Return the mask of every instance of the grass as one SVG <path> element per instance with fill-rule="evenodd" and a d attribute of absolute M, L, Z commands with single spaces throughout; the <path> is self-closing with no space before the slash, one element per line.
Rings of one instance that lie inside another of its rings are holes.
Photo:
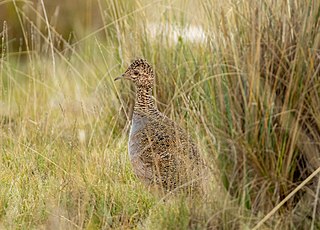
<path fill-rule="evenodd" d="M 14 8 L 23 20 L 25 51 L 14 51 L 5 23 L 1 32 L 0 95 L 0 228 L 13 229 L 81 229 L 122 228 L 171 229 L 250 229 L 256 227 L 260 229 L 316 229 L 320 227 L 319 175 L 320 141 L 320 23 L 320 3 L 316 1 L 227 1 L 223 3 L 216 1 L 191 2 L 182 0 L 174 3 L 163 1 L 126 3 L 119 1 L 99 1 L 98 11 L 103 21 L 103 28 L 85 35 L 79 32 L 71 43 L 60 37 L 51 25 L 50 15 L 42 16 L 47 5 L 34 9 L 38 23 L 30 27 L 31 20 L 19 5 Z M 195 139 L 205 160 L 211 168 L 207 194 L 197 199 L 169 196 L 164 199 L 146 188 L 133 174 L 127 154 L 127 138 L 135 92 L 128 82 L 114 84 L 113 79 L 124 71 L 130 60 L 137 57 L 144 57 L 152 63 L 158 76 L 154 92 L 159 109 L 187 129 Z M 180 35 L 174 43 L 164 30 L 155 38 L 148 33 L 147 27 L 149 22 L 181 26 L 200 25 L 204 30 L 208 39 L 204 42 L 190 42 L 186 35 Z M 86 31 L 79 26 L 76 31 Z"/>

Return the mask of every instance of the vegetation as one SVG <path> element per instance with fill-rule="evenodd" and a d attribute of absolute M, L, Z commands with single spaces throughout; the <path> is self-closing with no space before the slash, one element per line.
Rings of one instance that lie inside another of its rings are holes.
<path fill-rule="evenodd" d="M 95 1 L 93 13 L 102 17 L 103 27 L 85 35 L 87 29 L 76 23 L 72 26 L 75 35 L 71 41 L 61 37 L 54 27 L 50 15 L 43 14 L 47 7 L 41 0 L 37 6 L 25 1 L 34 13 L 36 23 L 24 13 L 22 5 L 13 5 L 23 31 L 23 49 L 14 49 L 8 27 L 9 21 L 2 24 L 0 71 L 0 228 L 17 229 L 104 229 L 109 228 L 192 229 L 314 229 L 320 228 L 320 168 L 320 1 L 270 1 L 183 1 L 119 1 Z M 159 108 L 189 131 L 197 142 L 201 152 L 211 170 L 208 192 L 198 199 L 169 195 L 162 197 L 149 190 L 133 175 L 127 154 L 127 140 L 134 95 L 134 90 L 128 82 L 114 83 L 113 79 L 125 70 L 130 60 L 141 56 L 150 61 L 155 68 L 157 79 L 155 94 Z M 203 29 L 206 39 L 199 41 L 191 40 L 186 33 L 179 33 L 180 28 L 191 28 L 193 25 Z M 153 33 L 151 25 L 163 25 L 157 33 Z M 11 3 L 5 0 L 0 6 Z"/>

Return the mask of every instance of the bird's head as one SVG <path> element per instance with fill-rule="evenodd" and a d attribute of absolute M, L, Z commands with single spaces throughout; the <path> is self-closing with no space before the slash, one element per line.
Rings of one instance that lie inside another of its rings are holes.
<path fill-rule="evenodd" d="M 146 60 L 142 59 L 138 59 L 134 61 L 133 61 L 126 71 L 119 77 L 115 78 L 115 81 L 121 79 L 127 79 L 133 81 L 136 86 L 139 87 L 152 88 L 154 83 L 154 74 L 152 68 L 148 62 Z"/>

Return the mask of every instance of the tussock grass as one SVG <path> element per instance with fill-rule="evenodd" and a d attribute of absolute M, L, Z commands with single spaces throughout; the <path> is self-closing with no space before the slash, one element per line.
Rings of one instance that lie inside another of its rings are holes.
<path fill-rule="evenodd" d="M 59 35 L 50 23 L 50 15 L 44 16 L 45 3 L 36 16 L 41 25 L 46 25 L 48 33 L 32 25 L 33 40 L 25 35 L 26 51 L 13 52 L 5 23 L 1 32 L 0 87 L 0 228 L 89 229 L 112 228 L 183 229 L 247 229 L 255 226 L 264 229 L 317 229 L 320 225 L 319 181 L 320 151 L 320 44 L 320 3 L 316 1 L 228 1 L 205 1 L 198 3 L 180 1 L 173 3 L 163 1 L 126 3 L 119 1 L 100 1 L 98 11 L 104 22 L 104 27 L 79 38 L 71 44 L 61 38 L 58 49 L 55 43 Z M 149 190 L 133 175 L 127 154 L 127 137 L 135 90 L 126 82 L 115 85 L 113 79 L 121 73 L 130 61 L 137 57 L 143 57 L 149 60 L 155 68 L 157 80 L 154 92 L 159 108 L 189 131 L 196 141 L 210 169 L 206 193 L 195 199 L 170 195 L 164 198 Z M 180 35 L 175 43 L 169 38 L 174 26 L 164 30 L 155 38 L 148 32 L 149 22 L 186 27 L 193 25 L 202 26 L 208 40 L 199 43 L 189 41 L 186 35 Z M 16 9 L 25 24 L 32 22 L 17 5 Z"/>

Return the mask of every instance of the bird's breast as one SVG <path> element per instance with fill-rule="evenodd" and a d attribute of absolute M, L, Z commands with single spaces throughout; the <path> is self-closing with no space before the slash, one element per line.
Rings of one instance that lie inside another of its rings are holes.
<path fill-rule="evenodd" d="M 135 115 L 134 113 L 132 120 L 132 122 L 129 137 L 128 150 L 130 157 L 131 157 L 139 153 L 140 151 L 141 143 L 139 136 L 141 136 L 141 134 L 146 127 L 148 121 L 147 118 L 139 115 Z"/>

